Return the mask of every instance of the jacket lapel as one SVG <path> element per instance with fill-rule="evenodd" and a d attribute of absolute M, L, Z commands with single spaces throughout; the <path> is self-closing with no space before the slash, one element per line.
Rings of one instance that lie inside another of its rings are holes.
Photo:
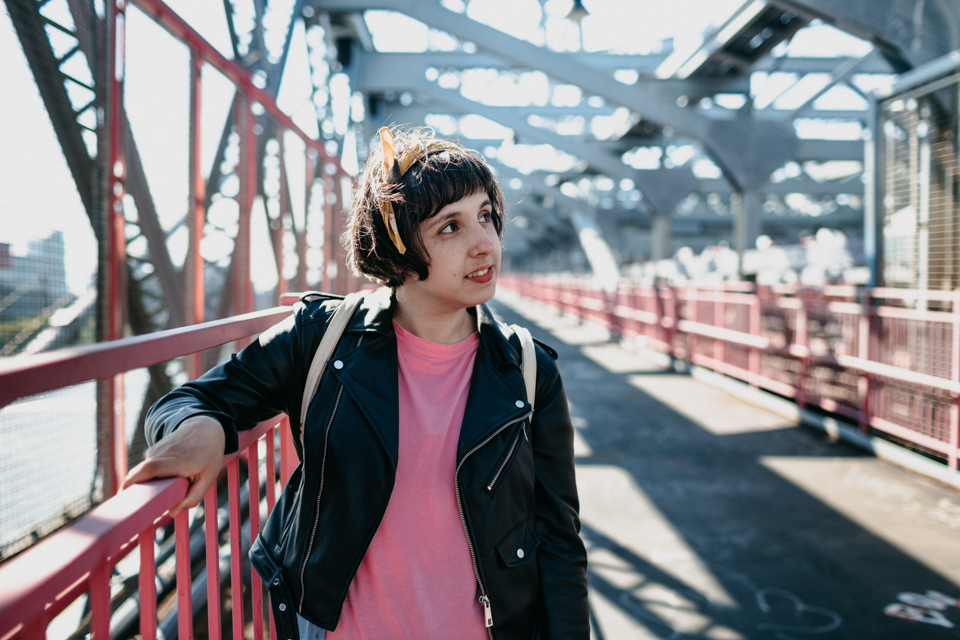
<path fill-rule="evenodd" d="M 375 430 L 394 463 L 398 460 L 399 434 L 399 400 L 397 342 L 393 325 L 392 292 L 384 287 L 368 295 L 354 314 L 346 328 L 343 340 L 350 340 L 349 344 L 342 344 L 333 359 L 342 361 L 342 368 L 330 368 Z M 458 460 L 502 425 L 519 418 L 529 412 L 529 404 L 526 400 L 519 352 L 507 339 L 485 305 L 476 307 L 476 320 L 480 338 L 458 444 Z M 355 338 L 361 332 L 363 337 L 358 347 Z"/>
<path fill-rule="evenodd" d="M 396 466 L 398 458 L 399 436 L 398 361 L 396 336 L 392 323 L 392 298 L 390 289 L 382 288 L 366 296 L 346 327 L 343 341 L 349 339 L 351 343 L 342 345 L 346 350 L 338 349 L 332 360 L 340 360 L 342 366 L 339 370 L 334 366 L 329 368 L 340 381 L 359 409 L 372 426 Z"/>
<path fill-rule="evenodd" d="M 458 461 L 498 428 L 511 421 L 518 419 L 529 411 L 530 405 L 526 401 L 519 356 L 518 352 L 508 341 L 485 305 L 479 305 L 477 309 L 477 319 L 480 341 L 476 357 L 458 445 Z"/>

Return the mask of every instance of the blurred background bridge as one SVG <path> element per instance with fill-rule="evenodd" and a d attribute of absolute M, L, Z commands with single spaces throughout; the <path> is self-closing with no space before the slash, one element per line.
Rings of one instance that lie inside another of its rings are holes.
<path fill-rule="evenodd" d="M 604 340 L 718 373 L 785 398 L 861 443 L 893 443 L 946 484 L 957 486 L 960 374 L 960 123 L 960 6 L 932 0 L 376 0 L 4 0 L 0 23 L 0 368 L 6 388 L 0 406 L 0 562 L 116 494 L 119 478 L 144 455 L 143 410 L 167 391 L 209 368 L 243 342 L 214 346 L 79 384 L 50 384 L 40 396 L 20 393 L 21 371 L 58 350 L 160 332 L 271 308 L 286 290 L 350 291 L 368 285 L 347 271 L 338 239 L 354 180 L 380 125 L 427 126 L 482 153 L 500 179 L 509 206 L 501 287 L 531 300 L 607 332 Z M 928 630 L 948 630 L 945 600 L 909 593 L 894 610 Z M 813 633 L 856 638 L 821 615 L 821 624 L 766 623 L 757 638 Z M 944 494 L 939 504 L 951 535 L 960 527 L 956 494 Z M 652 637 L 677 637 L 683 627 L 645 619 Z M 955 559 L 939 578 L 957 581 Z"/>

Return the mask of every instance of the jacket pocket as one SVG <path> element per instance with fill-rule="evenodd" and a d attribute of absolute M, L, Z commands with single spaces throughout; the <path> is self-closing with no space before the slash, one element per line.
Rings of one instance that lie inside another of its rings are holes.
<path fill-rule="evenodd" d="M 505 536 L 501 542 L 496 547 L 501 559 L 506 566 L 511 568 L 518 567 L 528 564 L 533 557 L 536 549 L 541 542 L 529 522 L 524 521 Z"/>

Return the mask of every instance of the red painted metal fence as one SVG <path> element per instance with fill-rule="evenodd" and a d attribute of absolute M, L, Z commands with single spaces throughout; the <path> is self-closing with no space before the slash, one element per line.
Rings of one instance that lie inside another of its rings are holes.
<path fill-rule="evenodd" d="M 729 283 L 715 288 L 650 286 L 623 279 L 613 293 L 598 288 L 588 276 L 502 276 L 499 285 L 610 329 L 613 333 L 648 347 L 794 399 L 801 405 L 813 405 L 856 421 L 864 432 L 871 430 L 945 460 L 951 469 L 958 469 L 960 403 L 960 292 L 926 292 L 897 289 L 858 289 L 846 286 L 805 289 L 786 287 L 766 289 L 747 283 Z"/>
<path fill-rule="evenodd" d="M 109 499 L 66 528 L 0 566 L 0 640 L 45 638 L 50 621 L 78 598 L 89 594 L 90 628 L 96 640 L 110 637 L 114 568 L 135 549 L 139 548 L 139 626 L 143 640 L 158 638 L 157 567 L 157 529 L 169 526 L 168 510 L 184 498 L 188 483 L 182 479 L 168 479 L 137 485 Z M 185 510 L 175 517 L 176 615 L 179 639 L 193 639 L 193 602 L 207 602 L 209 638 L 221 638 L 220 576 L 222 557 L 228 557 L 233 598 L 232 613 L 233 639 L 243 639 L 245 625 L 241 578 L 242 550 L 259 532 L 261 469 L 264 475 L 266 512 L 274 507 L 278 489 L 291 475 L 297 460 L 286 419 L 278 417 L 241 434 L 239 453 L 224 457 L 228 490 L 228 544 L 221 545 L 216 485 L 206 494 L 203 506 L 204 533 L 191 535 L 190 515 Z M 280 307 L 229 319 L 43 355 L 11 358 L 0 362 L 0 408 L 16 399 L 86 381 L 104 378 L 255 335 L 289 315 L 290 307 Z M 252 576 L 252 623 L 254 639 L 262 640 L 264 632 L 261 584 L 254 572 Z M 191 548 L 199 542 L 205 547 L 206 573 L 191 576 Z M 240 530 L 244 502 L 250 517 L 247 531 Z M 247 481 L 241 485 L 241 463 L 245 463 Z M 280 468 L 276 465 L 278 441 Z M 271 637 L 276 635 L 270 623 Z"/>

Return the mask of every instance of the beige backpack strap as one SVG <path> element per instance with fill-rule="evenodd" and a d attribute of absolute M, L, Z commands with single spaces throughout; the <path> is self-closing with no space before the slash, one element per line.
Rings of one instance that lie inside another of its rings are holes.
<path fill-rule="evenodd" d="M 523 376 L 526 390 L 527 400 L 533 409 L 535 402 L 536 379 L 537 371 L 536 356 L 534 343 L 530 332 L 525 328 L 515 324 L 510 326 L 518 336 L 520 340 L 522 349 L 522 364 Z"/>
<path fill-rule="evenodd" d="M 307 376 L 301 405 L 300 420 L 300 435 L 301 445 L 303 445 L 303 438 L 305 418 L 309 406 L 317 390 L 327 362 L 330 358 L 348 322 L 364 297 L 363 293 L 348 294 L 334 313 L 314 356 Z"/>

